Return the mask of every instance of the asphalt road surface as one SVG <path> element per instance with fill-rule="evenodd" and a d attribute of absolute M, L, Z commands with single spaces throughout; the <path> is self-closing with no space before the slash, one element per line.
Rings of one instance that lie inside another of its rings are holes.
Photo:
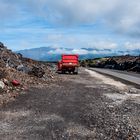
<path fill-rule="evenodd" d="M 0 140 L 140 140 L 140 90 L 130 85 L 121 83 L 110 78 L 102 75 L 96 72 L 81 68 L 78 75 L 64 75 L 60 74 L 57 81 L 43 87 L 33 87 L 24 93 L 19 96 L 13 101 L 4 106 L 0 107 Z"/>
<path fill-rule="evenodd" d="M 126 81 L 130 82 L 139 86 L 140 89 L 140 74 L 137 74 L 133 72 L 129 72 L 116 70 L 106 69 L 94 68 L 90 68 L 90 70 L 95 70 L 93 71 L 99 72 L 103 74 L 105 74 L 115 77 L 119 78 Z"/>

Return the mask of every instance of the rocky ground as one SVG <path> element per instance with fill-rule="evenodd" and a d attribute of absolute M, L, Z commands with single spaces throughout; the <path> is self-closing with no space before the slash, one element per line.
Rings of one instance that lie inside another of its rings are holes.
<path fill-rule="evenodd" d="M 99 58 L 95 59 L 83 60 L 80 62 L 82 66 L 86 66 L 100 68 L 106 68 L 120 70 L 127 71 L 131 71 L 140 73 L 140 56 L 136 56 L 126 55 L 124 56 L 115 56 L 111 57 Z"/>
<path fill-rule="evenodd" d="M 20 91 L 28 90 L 27 89 L 32 86 L 36 86 L 41 85 L 39 86 L 46 84 L 51 82 L 49 81 L 55 80 L 55 75 L 54 73 L 55 65 L 50 65 L 30 59 L 22 57 L 22 55 L 21 54 L 17 54 L 8 49 L 7 48 L 3 43 L 0 43 L 0 105 L 8 102 L 13 99 L 20 94 Z"/>
<path fill-rule="evenodd" d="M 130 85 L 119 82 L 90 70 L 80 68 L 80 71 L 78 75 L 73 75 L 61 74 L 57 76 L 59 80 L 53 81 L 50 84 L 43 87 L 34 87 L 27 90 L 20 96 L 16 97 L 14 101 L 4 105 L 0 109 L 0 138 L 3 140 L 12 140 L 16 139 L 21 140 L 62 140 L 140 140 L 140 90 Z"/>

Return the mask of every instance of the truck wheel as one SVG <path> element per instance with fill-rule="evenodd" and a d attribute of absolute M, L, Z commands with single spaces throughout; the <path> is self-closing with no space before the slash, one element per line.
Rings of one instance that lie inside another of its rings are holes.
<path fill-rule="evenodd" d="M 73 73 L 76 74 L 78 74 L 78 67 L 76 67 Z"/>
<path fill-rule="evenodd" d="M 63 69 L 62 74 L 65 74 L 65 71 Z"/>
<path fill-rule="evenodd" d="M 75 72 L 76 76 L 78 73 L 79 72 Z"/>

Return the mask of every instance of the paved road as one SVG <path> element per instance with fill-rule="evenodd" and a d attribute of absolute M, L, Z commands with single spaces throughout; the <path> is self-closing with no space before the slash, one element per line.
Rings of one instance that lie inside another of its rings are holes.
<path fill-rule="evenodd" d="M 136 139 L 140 138 L 140 106 L 138 98 L 139 90 L 133 87 L 130 87 L 126 90 L 121 90 L 116 87 L 102 82 L 100 79 L 93 77 L 87 72 L 83 69 L 80 69 L 79 75 L 58 75 L 59 79 L 58 81 L 51 83 L 43 88 L 38 87 L 29 89 L 25 94 L 22 94 L 13 101 L 4 106 L 0 108 L 0 140 L 117 140 Z"/>
<path fill-rule="evenodd" d="M 133 83 L 139 86 L 140 86 L 140 74 L 138 74 L 129 72 L 114 70 L 106 69 L 94 68 L 90 68 L 88 69 L 93 70 L 100 73 L 109 75 L 123 80 Z"/>

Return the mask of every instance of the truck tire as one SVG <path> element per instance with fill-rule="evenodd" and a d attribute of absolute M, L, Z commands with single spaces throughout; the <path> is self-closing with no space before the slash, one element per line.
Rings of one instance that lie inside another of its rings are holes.
<path fill-rule="evenodd" d="M 71 71 L 69 69 L 68 73 L 71 74 Z"/>
<path fill-rule="evenodd" d="M 74 74 L 76 74 L 77 76 L 78 72 L 78 67 L 76 67 L 73 73 Z"/>
<path fill-rule="evenodd" d="M 65 74 L 65 72 L 66 71 L 62 70 L 62 74 Z"/>

